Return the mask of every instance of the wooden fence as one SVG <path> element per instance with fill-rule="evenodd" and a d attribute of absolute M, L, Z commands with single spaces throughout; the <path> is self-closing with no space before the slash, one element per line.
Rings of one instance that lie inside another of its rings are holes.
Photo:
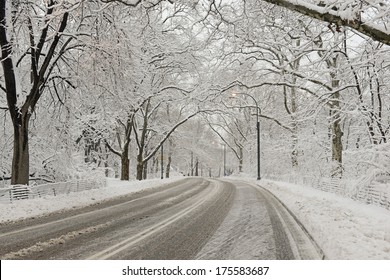
<path fill-rule="evenodd" d="M 317 183 L 312 185 L 314 188 L 319 189 L 323 191 L 329 192 L 345 196 L 347 192 L 346 191 L 346 184 L 341 180 L 337 178 L 320 178 Z"/>
<path fill-rule="evenodd" d="M 274 175 L 267 178 L 277 181 L 285 181 L 296 184 L 300 184 L 313 187 L 320 190 L 337 194 L 362 202 L 379 206 L 390 210 L 390 183 L 385 183 L 379 184 L 371 180 L 361 181 L 357 186 L 348 186 L 348 182 L 344 180 L 336 178 L 316 178 L 305 176 L 306 177 L 290 176 L 278 176 Z"/>
<path fill-rule="evenodd" d="M 7 203 L 23 199 L 32 199 L 40 197 L 51 196 L 56 196 L 62 194 L 68 194 L 72 192 L 78 192 L 86 190 L 95 189 L 106 187 L 106 180 L 103 178 L 98 180 L 97 179 L 87 180 L 81 180 L 66 182 L 62 182 L 45 184 L 33 186 L 17 185 L 11 186 L 7 188 L 0 188 L 0 203 Z"/>
<path fill-rule="evenodd" d="M 371 204 L 386 208 L 386 209 L 390 210 L 390 195 L 389 197 L 390 189 L 390 185 L 376 184 L 372 184 L 370 185 L 362 188 L 356 192 L 356 193 L 352 198 L 356 200 L 364 202 L 368 204 Z"/>

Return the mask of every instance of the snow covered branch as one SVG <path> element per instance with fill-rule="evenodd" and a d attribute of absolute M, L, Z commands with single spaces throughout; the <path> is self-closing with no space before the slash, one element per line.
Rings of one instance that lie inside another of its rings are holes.
<path fill-rule="evenodd" d="M 157 152 L 164 143 L 173 133 L 177 128 L 192 118 L 201 113 L 205 111 L 200 110 L 193 113 L 191 114 L 185 118 L 176 123 L 169 131 L 163 133 L 164 137 L 163 138 L 159 143 L 159 144 L 155 146 L 154 150 L 146 157 L 142 160 L 145 162 L 146 162 L 152 158 Z"/>
<path fill-rule="evenodd" d="M 362 18 L 362 13 L 367 12 L 363 6 L 352 9 L 353 4 L 351 1 L 350 5 L 344 5 L 339 8 L 332 5 L 316 5 L 300 0 L 263 0 L 263 1 L 274 4 L 319 20 L 335 24 L 338 26 L 346 26 L 356 30 L 365 35 L 387 45 L 390 45 L 390 33 L 386 26 L 386 22 L 384 22 L 385 27 L 384 28 L 380 26 Z M 384 8 L 384 14 L 380 17 L 383 19 L 389 16 L 389 10 L 387 7 L 387 12 Z M 358 5 L 360 4 L 356 3 L 354 4 Z"/>
<path fill-rule="evenodd" d="M 100 0 L 104 3 L 108 3 L 117 2 L 127 6 L 134 7 L 138 6 L 139 5 L 143 2 L 145 2 L 150 5 L 153 6 L 154 6 L 165 0 L 154 0 L 145 1 L 139 0 Z M 173 2 L 172 0 L 166 0 L 167 1 L 170 3 L 174 3 Z"/>

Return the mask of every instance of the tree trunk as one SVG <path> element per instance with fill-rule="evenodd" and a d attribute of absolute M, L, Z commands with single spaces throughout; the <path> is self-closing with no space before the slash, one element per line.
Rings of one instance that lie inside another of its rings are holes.
<path fill-rule="evenodd" d="M 141 150 L 137 156 L 137 164 L 136 175 L 136 179 L 140 181 L 143 180 L 144 166 L 143 155 L 143 151 Z"/>
<path fill-rule="evenodd" d="M 296 114 L 297 110 L 296 97 L 296 88 L 292 86 L 291 93 L 291 108 L 292 128 L 292 136 L 291 134 L 292 140 L 292 147 L 291 158 L 292 168 L 294 169 L 298 168 L 298 125 L 295 114 Z M 296 78 L 293 79 L 294 85 L 296 82 Z"/>
<path fill-rule="evenodd" d="M 144 163 L 143 172 L 143 180 L 146 180 L 147 179 L 148 171 L 148 162 L 146 162 Z"/>
<path fill-rule="evenodd" d="M 292 147 L 291 158 L 292 168 L 294 169 L 298 167 L 298 136 L 296 131 L 296 127 L 294 124 L 293 128 L 292 141 Z"/>
<path fill-rule="evenodd" d="M 154 161 L 155 169 L 155 174 L 158 174 L 159 172 L 159 161 L 158 157 L 155 157 Z"/>
<path fill-rule="evenodd" d="M 146 180 L 148 175 L 148 161 L 145 161 L 143 165 L 143 180 Z M 147 158 L 148 154 L 148 149 L 146 144 L 144 154 L 144 158 Z"/>
<path fill-rule="evenodd" d="M 0 1 L 0 43 L 1 49 L 2 79 L 5 83 L 6 95 L 9 112 L 12 120 L 14 131 L 13 156 L 11 181 L 11 185 L 20 184 L 28 185 L 29 181 L 29 157 L 28 128 L 30 115 L 29 110 L 29 106 L 18 107 L 18 98 L 15 75 L 15 70 L 12 58 L 12 43 L 7 39 L 8 25 L 6 19 L 6 1 Z"/>
<path fill-rule="evenodd" d="M 174 142 L 172 138 L 169 138 L 168 145 L 169 148 L 168 153 L 168 158 L 166 168 L 166 178 L 169 178 L 170 176 L 170 171 L 172 160 L 172 155 L 174 148 Z"/>
<path fill-rule="evenodd" d="M 239 173 L 242 173 L 243 171 L 243 147 L 241 146 L 239 146 Z"/>
<path fill-rule="evenodd" d="M 128 158 L 128 152 L 123 152 L 121 158 L 121 180 L 129 180 L 129 168 L 130 162 Z"/>
<path fill-rule="evenodd" d="M 342 139 L 343 133 L 341 125 L 341 96 L 340 91 L 336 90 L 340 87 L 341 82 L 338 76 L 338 66 L 340 65 L 338 52 L 334 52 L 332 57 L 327 60 L 328 68 L 330 69 L 331 85 L 334 93 L 331 94 L 329 102 L 330 112 L 331 139 L 332 161 L 331 178 L 341 178 L 343 174 L 343 169 L 342 154 L 343 150 Z M 337 40 L 337 36 L 335 34 L 335 42 L 336 46 L 339 44 Z"/>
<path fill-rule="evenodd" d="M 12 171 L 11 184 L 13 185 L 18 184 L 29 185 L 29 151 L 28 134 L 29 114 L 24 114 L 19 118 L 20 122 L 14 124 L 14 139 L 13 152 Z"/>
<path fill-rule="evenodd" d="M 191 156 L 190 169 L 190 175 L 193 176 L 194 176 L 194 172 L 193 159 L 193 152 L 191 152 Z"/>
<path fill-rule="evenodd" d="M 142 161 L 143 160 L 139 161 L 138 160 L 137 167 L 136 179 L 140 181 L 144 178 L 143 177 L 144 165 Z"/>
<path fill-rule="evenodd" d="M 332 124 L 331 128 L 332 134 L 332 160 L 333 168 L 332 166 L 331 176 L 337 178 L 341 178 L 343 173 L 342 158 L 343 147 L 342 142 L 343 130 L 342 132 L 341 122 L 340 109 L 341 111 L 340 98 L 340 92 L 335 92 L 332 96 L 333 101 L 331 103 L 331 107 L 330 112 Z M 333 88 L 339 87 L 339 81 L 335 79 L 332 83 Z"/>
<path fill-rule="evenodd" d="M 166 178 L 169 178 L 170 174 L 170 166 L 171 168 L 172 157 L 171 153 L 170 154 L 169 152 L 168 159 L 166 167 Z"/>
<path fill-rule="evenodd" d="M 105 171 L 105 177 L 109 177 L 109 171 L 108 167 L 109 167 L 107 159 L 104 163 Z"/>
<path fill-rule="evenodd" d="M 334 165 L 331 176 L 341 178 L 343 173 L 342 162 L 342 150 L 343 152 L 342 138 L 343 134 L 341 126 L 341 122 L 339 118 L 335 120 L 334 121 L 332 125 L 332 160 Z"/>
<path fill-rule="evenodd" d="M 298 154 L 299 156 L 298 147 L 298 123 L 296 118 L 296 114 L 298 110 L 297 99 L 297 89 L 295 85 L 297 84 L 297 77 L 293 75 L 292 82 L 294 86 L 291 87 L 291 104 L 289 112 L 292 122 L 292 136 L 291 134 L 292 140 L 291 162 L 293 170 L 297 169 L 298 167 Z M 297 58 L 293 64 L 293 70 L 299 72 L 301 58 Z M 298 49 L 301 45 L 301 42 L 299 38 L 296 42 L 296 46 Z"/>
<path fill-rule="evenodd" d="M 198 158 L 196 158 L 195 169 L 195 176 L 199 176 L 199 163 Z"/>
<path fill-rule="evenodd" d="M 147 152 L 146 154 L 147 146 L 146 148 L 147 142 L 146 144 L 147 136 L 147 129 L 149 116 L 148 115 L 150 108 L 150 97 L 147 101 L 146 105 L 144 110 L 145 110 L 143 117 L 142 133 L 141 134 L 139 138 L 138 139 L 138 134 L 136 134 L 137 140 L 138 149 L 137 162 L 136 179 L 139 180 L 143 180 L 144 176 L 144 166 L 148 159 L 144 160 L 144 150 L 146 156 Z"/>
<path fill-rule="evenodd" d="M 42 32 L 40 36 L 36 36 L 33 31 L 32 25 L 30 20 L 30 43 L 29 54 L 31 54 L 31 87 L 28 95 L 21 106 L 18 97 L 15 75 L 15 69 L 20 66 L 17 63 L 15 68 L 12 59 L 13 53 L 13 41 L 20 41 L 15 36 L 13 28 L 18 29 L 18 27 L 13 25 L 17 21 L 13 14 L 11 18 L 12 24 L 8 24 L 6 18 L 7 5 L 5 0 L 0 2 L 0 32 L 1 62 L 3 70 L 2 79 L 5 83 L 5 87 L 1 87 L 6 93 L 7 102 L 14 128 L 14 137 L 11 184 L 29 184 L 29 146 L 28 139 L 29 119 L 35 108 L 37 103 L 40 98 L 45 87 L 45 83 L 50 79 L 46 75 L 50 73 L 53 66 L 58 60 L 66 51 L 66 47 L 72 39 L 71 37 L 66 43 L 62 44 L 61 50 L 56 53 L 56 48 L 66 27 L 69 15 L 68 11 L 64 13 L 57 33 L 49 40 L 46 35 L 52 31 L 46 32 L 54 27 L 47 22 L 47 26 L 42 26 Z M 50 47 L 43 54 L 44 59 L 43 63 L 39 63 L 44 45 L 51 40 Z M 54 8 L 49 8 L 45 18 L 51 18 Z M 32 41 L 40 37 L 40 41 L 37 45 Z M 10 6 L 16 7 L 18 1 L 13 1 Z M 53 0 L 49 6 L 56 6 Z M 10 33 L 10 40 L 7 38 Z"/>

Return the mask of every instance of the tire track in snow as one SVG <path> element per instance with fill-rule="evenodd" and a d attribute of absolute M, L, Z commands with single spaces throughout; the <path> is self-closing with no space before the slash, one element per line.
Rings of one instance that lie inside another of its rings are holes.
<path fill-rule="evenodd" d="M 91 260 L 95 259 L 107 259 L 111 258 L 116 255 L 125 251 L 153 235 L 176 222 L 181 219 L 185 218 L 185 217 L 196 209 L 200 207 L 208 201 L 214 196 L 220 192 L 221 185 L 217 183 L 217 187 L 212 189 L 212 191 L 208 193 L 206 197 L 202 195 L 200 198 L 196 198 L 196 202 L 188 207 L 187 207 L 170 217 L 161 221 L 158 223 L 136 234 L 92 255 L 87 258 Z"/>
<path fill-rule="evenodd" d="M 34 253 L 38 252 L 42 252 L 47 249 L 54 246 L 62 244 L 83 235 L 89 234 L 97 231 L 110 225 L 110 223 L 105 223 L 107 224 L 102 224 L 94 226 L 89 227 L 75 231 L 73 231 L 55 238 L 51 238 L 50 240 L 43 242 L 39 242 L 27 248 L 23 248 L 15 252 L 11 252 L 4 255 L 0 257 L 0 259 L 6 260 L 13 259 L 19 259 L 27 256 Z"/>
<path fill-rule="evenodd" d="M 197 179 L 192 179 L 164 188 L 155 190 L 151 194 L 146 191 L 146 195 L 123 202 L 105 207 L 88 211 L 70 217 L 68 212 L 64 217 L 55 221 L 43 219 L 29 221 L 38 223 L 22 228 L 17 222 L 15 225 L 16 230 L 12 230 L 12 225 L 8 226 L 9 230 L 1 228 L 3 232 L 0 236 L 0 250 L 3 255 L 9 254 L 8 257 L 17 258 L 26 258 L 30 259 L 39 258 L 64 258 L 59 256 L 65 252 L 61 252 L 61 247 L 74 243 L 76 240 L 85 238 L 85 233 L 89 233 L 93 235 L 99 235 L 98 231 L 112 230 L 121 224 L 123 220 L 142 219 L 148 213 L 152 213 L 172 206 L 186 200 L 203 191 L 208 186 L 209 182 Z M 111 224 L 109 229 L 101 224 L 107 225 Z M 61 242 L 54 242 L 54 240 L 61 240 Z"/>
<path fill-rule="evenodd" d="M 323 259 L 324 255 L 321 249 L 292 212 L 288 210 L 286 206 L 271 193 L 258 185 L 253 184 L 243 181 L 227 180 L 235 186 L 237 190 L 237 194 L 231 209 L 226 218 L 210 240 L 199 253 L 196 257 L 198 259 Z"/>
<path fill-rule="evenodd" d="M 196 256 L 196 259 L 243 259 L 247 260 L 254 259 L 275 259 L 275 244 L 272 233 L 271 222 L 264 204 L 263 199 L 259 199 L 256 190 L 247 186 L 247 185 L 235 182 L 231 182 L 236 193 L 232 206 L 225 219 L 214 235 Z"/>

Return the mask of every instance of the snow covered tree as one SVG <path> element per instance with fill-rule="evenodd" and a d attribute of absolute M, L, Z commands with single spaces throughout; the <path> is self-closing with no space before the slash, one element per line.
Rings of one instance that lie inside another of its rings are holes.
<path fill-rule="evenodd" d="M 77 30 L 80 25 L 80 19 L 77 19 L 76 11 L 80 8 L 82 2 L 74 1 L 63 1 L 59 3 L 53 0 L 44 2 L 12 1 L 1 1 L 0 12 L 0 42 L 2 54 L 2 82 L 1 89 L 6 93 L 8 109 L 13 125 L 13 132 L 14 136 L 13 147 L 12 174 L 11 184 L 29 184 L 29 124 L 38 102 L 46 90 L 48 83 L 51 79 L 64 79 L 60 73 L 61 69 L 60 63 L 65 54 L 76 47 L 74 43 L 76 34 L 66 32 L 69 25 Z"/>

